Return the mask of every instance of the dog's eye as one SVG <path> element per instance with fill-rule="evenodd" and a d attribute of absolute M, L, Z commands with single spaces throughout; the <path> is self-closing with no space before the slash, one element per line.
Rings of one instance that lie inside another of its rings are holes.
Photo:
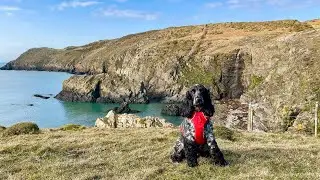
<path fill-rule="evenodd" d="M 196 90 L 194 89 L 191 90 L 194 94 Z"/>

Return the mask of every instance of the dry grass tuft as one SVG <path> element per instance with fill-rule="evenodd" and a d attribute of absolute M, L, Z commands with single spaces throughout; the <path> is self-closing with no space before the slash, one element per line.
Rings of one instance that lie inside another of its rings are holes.
<path fill-rule="evenodd" d="M 36 124 L 29 122 L 23 122 L 14 125 L 4 130 L 2 134 L 4 136 L 9 136 L 25 134 L 35 134 L 40 132 L 39 128 Z"/>
<path fill-rule="evenodd" d="M 312 26 L 314 27 L 312 28 L 319 29 L 320 29 L 320 19 L 315 19 L 313 20 L 307 21 L 308 24 Z"/>
<path fill-rule="evenodd" d="M 6 131 L 6 127 L 2 126 L 0 126 L 0 132 L 4 131 L 5 129 Z"/>
<path fill-rule="evenodd" d="M 315 138 L 288 134 L 244 133 L 237 137 L 237 141 L 217 139 L 219 145 L 231 165 L 225 168 L 211 165 L 207 159 L 200 159 L 200 166 L 193 168 L 188 168 L 185 162 L 177 165 L 171 163 L 169 157 L 170 152 L 175 141 L 179 134 L 177 129 L 115 129 L 101 130 L 93 128 L 89 128 L 82 131 L 60 131 L 44 132 L 40 134 L 4 137 L 0 137 L 0 179 L 277 179 L 320 179 L 320 145 Z"/>

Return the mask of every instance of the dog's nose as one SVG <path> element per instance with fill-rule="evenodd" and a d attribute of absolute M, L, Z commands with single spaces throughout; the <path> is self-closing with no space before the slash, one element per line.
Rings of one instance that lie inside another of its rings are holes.
<path fill-rule="evenodd" d="M 195 104 L 197 105 L 203 103 L 203 99 L 199 97 L 198 99 L 198 97 L 196 98 L 195 99 Z"/>

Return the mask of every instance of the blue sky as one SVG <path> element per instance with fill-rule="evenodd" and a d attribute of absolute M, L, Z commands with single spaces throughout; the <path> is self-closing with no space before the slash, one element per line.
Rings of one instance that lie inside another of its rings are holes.
<path fill-rule="evenodd" d="M 212 0 L 101 0 L 0 0 L 0 61 L 9 61 L 15 59 L 22 53 L 28 49 L 34 47 L 45 47 L 62 48 L 71 45 L 83 45 L 90 42 L 98 40 L 116 38 L 128 34 L 173 26 L 199 24 L 232 21 L 259 21 L 283 19 L 297 19 L 303 21 L 320 17 L 320 0 Z"/>

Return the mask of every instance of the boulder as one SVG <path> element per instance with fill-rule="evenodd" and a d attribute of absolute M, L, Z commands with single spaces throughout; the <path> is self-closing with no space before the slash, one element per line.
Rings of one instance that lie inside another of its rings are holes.
<path fill-rule="evenodd" d="M 43 99 L 49 99 L 50 97 L 38 94 L 35 94 L 34 97 L 42 98 Z"/>
<path fill-rule="evenodd" d="M 228 128 L 237 129 L 245 130 L 247 129 L 248 115 L 247 111 L 244 111 L 239 109 L 233 110 L 231 109 L 228 114 L 226 120 L 226 124 L 224 125 Z"/>
<path fill-rule="evenodd" d="M 112 110 L 114 110 L 116 114 L 121 114 L 128 113 L 126 114 L 133 113 L 138 113 L 141 111 L 135 110 L 130 109 L 129 104 L 129 102 L 124 102 L 122 103 L 121 103 L 119 107 L 116 107 Z"/>
<path fill-rule="evenodd" d="M 156 117 L 148 116 L 141 119 L 144 121 L 145 121 L 145 127 L 159 127 L 170 128 L 175 126 L 171 123 L 166 122 L 166 120 L 162 118 Z"/>
<path fill-rule="evenodd" d="M 172 116 L 180 116 L 181 114 L 182 105 L 180 104 L 170 104 L 166 105 L 162 108 L 161 113 L 162 114 Z"/>
<path fill-rule="evenodd" d="M 289 132 L 297 133 L 301 134 L 310 135 L 314 133 L 314 116 L 312 113 L 308 112 L 303 112 L 299 113 L 294 121 L 293 125 L 290 127 L 288 129 Z"/>
<path fill-rule="evenodd" d="M 136 115 L 132 114 L 116 114 L 113 110 L 108 113 L 106 117 L 102 118 L 98 118 L 96 121 L 95 126 L 99 128 L 150 128 L 165 127 L 165 128 L 169 127 L 173 127 L 173 124 L 166 122 L 166 120 L 158 117 L 152 117 L 150 116 L 142 118 Z"/>
<path fill-rule="evenodd" d="M 95 127 L 102 128 L 117 128 L 117 113 L 116 115 L 115 111 L 111 110 L 112 111 L 109 111 L 107 115 L 103 118 L 98 118 L 95 123 Z"/>

